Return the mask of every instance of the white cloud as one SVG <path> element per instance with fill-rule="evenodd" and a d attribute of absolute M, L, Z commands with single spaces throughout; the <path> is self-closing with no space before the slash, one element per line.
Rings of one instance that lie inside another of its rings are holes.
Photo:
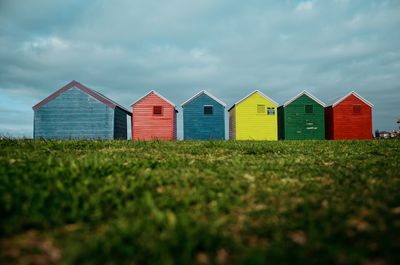
<path fill-rule="evenodd" d="M 313 8 L 313 2 L 311 1 L 303 1 L 305 2 L 301 2 L 297 5 L 296 10 L 299 11 L 305 11 L 312 10 Z"/>
<path fill-rule="evenodd" d="M 33 40 L 24 42 L 22 46 L 22 49 L 26 51 L 29 50 L 45 51 L 48 50 L 60 50 L 68 48 L 70 46 L 69 42 L 60 38 L 56 36 L 48 36 L 50 37 L 40 38 L 36 38 Z"/>
<path fill-rule="evenodd" d="M 194 48 L 190 50 L 190 54 L 195 61 L 208 64 L 214 64 L 218 63 L 218 59 L 214 56 L 209 53 L 206 49 L 198 48 Z"/>

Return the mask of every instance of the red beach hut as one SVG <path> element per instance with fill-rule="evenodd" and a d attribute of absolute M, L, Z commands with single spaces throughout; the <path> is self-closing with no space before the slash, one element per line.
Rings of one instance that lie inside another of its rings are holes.
<path fill-rule="evenodd" d="M 355 140 L 372 139 L 372 110 L 373 104 L 368 101 L 355 92 L 352 91 L 326 108 L 325 111 L 325 115 L 326 139 L 337 140 Z"/>
<path fill-rule="evenodd" d="M 175 140 L 176 138 L 177 121 L 176 116 L 177 112 L 175 104 L 174 104 L 153 90 L 147 94 L 131 104 L 133 114 L 132 115 L 132 140 Z"/>

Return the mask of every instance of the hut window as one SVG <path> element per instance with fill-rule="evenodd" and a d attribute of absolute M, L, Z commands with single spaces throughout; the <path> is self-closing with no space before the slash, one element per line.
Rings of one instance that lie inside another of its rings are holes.
<path fill-rule="evenodd" d="M 153 115 L 162 115 L 162 106 L 153 106 Z"/>
<path fill-rule="evenodd" d="M 305 113 L 313 113 L 313 105 L 305 105 Z"/>
<path fill-rule="evenodd" d="M 275 115 L 275 108 L 273 107 L 268 107 L 267 110 L 267 114 L 270 115 Z"/>
<path fill-rule="evenodd" d="M 207 115 L 212 115 L 213 113 L 213 106 L 205 105 L 204 108 L 204 114 Z"/>
<path fill-rule="evenodd" d="M 257 105 L 257 113 L 262 114 L 266 113 L 266 109 L 265 105 Z"/>
<path fill-rule="evenodd" d="M 361 105 L 353 105 L 353 114 L 360 114 L 361 112 Z"/>

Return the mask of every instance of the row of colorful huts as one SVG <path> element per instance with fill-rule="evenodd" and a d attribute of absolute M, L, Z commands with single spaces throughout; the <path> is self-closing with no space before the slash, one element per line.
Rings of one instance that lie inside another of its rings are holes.
<path fill-rule="evenodd" d="M 177 115 L 178 111 L 176 105 L 155 91 L 151 91 L 131 104 L 131 111 L 96 91 L 87 87 L 76 81 L 72 81 L 49 96 L 34 106 L 34 138 L 57 139 L 71 139 L 75 138 L 96 139 L 127 139 L 127 116 L 131 116 L 132 134 L 132 140 L 175 140 L 177 136 Z M 281 106 L 276 102 L 260 91 L 256 90 L 235 103 L 228 111 L 229 115 L 229 139 L 237 140 L 320 139 L 372 139 L 372 104 L 355 92 L 351 92 L 328 105 L 306 91 L 300 93 Z M 183 136 L 184 140 L 225 139 L 225 118 L 226 104 L 216 97 L 205 91 L 201 91 L 186 101 L 181 105 L 183 110 Z"/>

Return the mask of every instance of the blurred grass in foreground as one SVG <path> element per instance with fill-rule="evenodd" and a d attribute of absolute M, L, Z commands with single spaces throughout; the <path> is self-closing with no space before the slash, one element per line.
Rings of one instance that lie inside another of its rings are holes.
<path fill-rule="evenodd" d="M 400 264 L 400 141 L 309 141 L 241 142 L 222 141 L 192 142 L 65 141 L 1 140 L 0 146 L 0 263 L 5 264 L 110 264 L 343 264 Z"/>

